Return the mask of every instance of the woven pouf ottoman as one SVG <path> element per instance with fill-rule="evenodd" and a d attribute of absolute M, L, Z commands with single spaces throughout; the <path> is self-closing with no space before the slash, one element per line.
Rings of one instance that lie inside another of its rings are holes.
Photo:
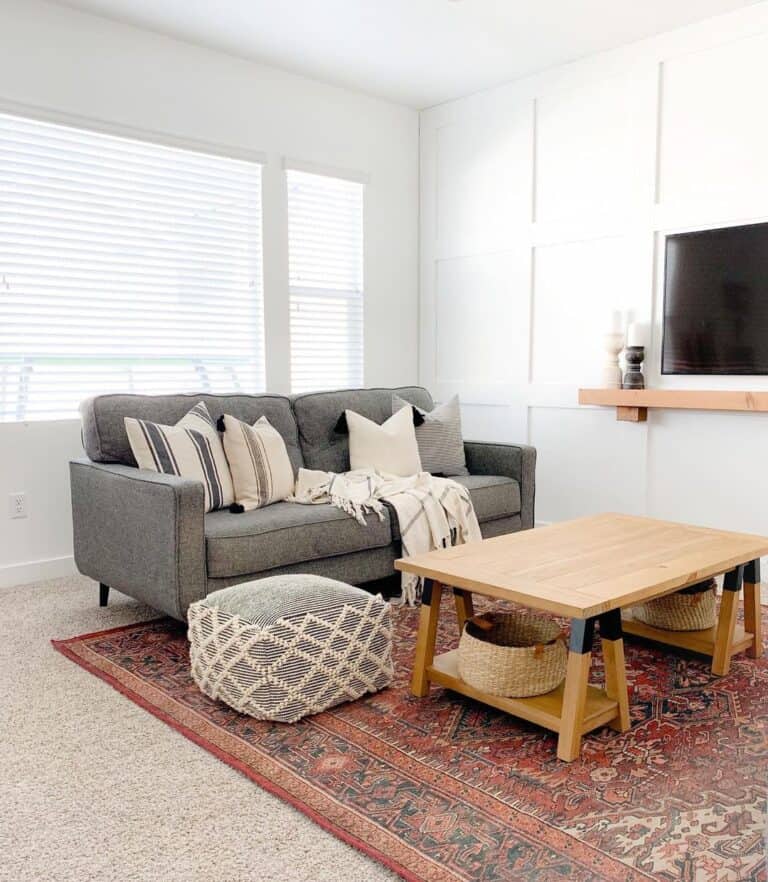
<path fill-rule="evenodd" d="M 311 575 L 292 574 L 265 578 L 222 589 L 191 605 L 188 612 L 191 670 L 195 682 L 207 696 L 224 702 L 236 710 L 259 719 L 291 722 L 388 686 L 393 674 L 391 651 L 392 636 L 390 606 L 383 598 L 335 580 Z"/>

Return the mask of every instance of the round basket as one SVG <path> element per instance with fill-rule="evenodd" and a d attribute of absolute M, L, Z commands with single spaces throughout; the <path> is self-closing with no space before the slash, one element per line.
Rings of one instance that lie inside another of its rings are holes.
<path fill-rule="evenodd" d="M 716 624 L 716 613 L 715 580 L 711 579 L 691 586 L 675 593 L 648 601 L 634 609 L 633 614 L 635 619 L 657 628 L 674 631 L 687 631 L 708 629 Z"/>
<path fill-rule="evenodd" d="M 458 652 L 458 667 L 460 678 L 473 687 L 490 694 L 508 697 L 523 697 L 542 694 L 555 689 L 566 676 L 567 652 L 560 627 L 553 621 L 535 616 L 524 611 L 478 615 L 467 622 L 461 635 Z"/>

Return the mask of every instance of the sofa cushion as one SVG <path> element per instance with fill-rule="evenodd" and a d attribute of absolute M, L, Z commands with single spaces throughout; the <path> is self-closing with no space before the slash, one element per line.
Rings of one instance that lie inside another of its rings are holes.
<path fill-rule="evenodd" d="M 349 469 L 349 458 L 348 435 L 336 432 L 335 427 L 341 415 L 348 409 L 380 424 L 392 415 L 392 396 L 394 392 L 406 401 L 428 411 L 435 407 L 428 391 L 421 387 L 404 387 L 393 389 L 367 389 L 312 393 L 295 396 L 293 404 L 305 466 L 309 468 L 343 473 Z"/>
<path fill-rule="evenodd" d="M 503 476 L 469 475 L 467 476 L 457 476 L 450 478 L 468 488 L 478 521 L 481 525 L 491 521 L 516 515 L 520 512 L 521 502 L 519 485 L 516 480 Z M 396 514 L 392 506 L 387 505 L 393 525 L 393 536 L 395 540 L 400 540 L 400 532 Z"/>
<path fill-rule="evenodd" d="M 479 523 L 518 514 L 521 508 L 521 499 L 519 483 L 514 479 L 503 476 L 476 475 L 456 476 L 451 478 L 469 489 L 471 498 Z"/>
<path fill-rule="evenodd" d="M 392 541 L 391 524 L 388 512 L 383 521 L 373 514 L 367 517 L 367 525 L 363 526 L 346 513 L 329 504 L 309 505 L 287 502 L 279 502 L 266 507 L 238 514 L 222 511 L 209 513 L 205 517 L 207 571 L 210 578 L 224 578 L 269 570 L 274 568 L 389 545 Z"/>
<path fill-rule="evenodd" d="M 303 463 L 296 424 L 289 397 L 278 395 L 213 395 L 197 394 L 150 395 L 114 394 L 101 395 L 84 401 L 81 405 L 83 444 L 89 458 L 96 462 L 109 462 L 136 466 L 136 461 L 131 451 L 123 419 L 129 417 L 173 426 L 199 401 L 204 401 L 215 423 L 225 412 L 251 425 L 263 414 L 284 438 L 291 463 L 296 472 Z"/>

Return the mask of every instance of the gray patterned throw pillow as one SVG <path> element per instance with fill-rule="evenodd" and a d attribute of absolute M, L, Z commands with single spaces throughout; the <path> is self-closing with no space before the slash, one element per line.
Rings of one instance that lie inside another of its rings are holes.
<path fill-rule="evenodd" d="M 447 476 L 468 475 L 462 435 L 459 399 L 457 395 L 428 413 L 411 404 L 424 418 L 424 422 L 415 429 L 417 443 L 423 471 L 433 474 L 441 474 Z M 409 403 L 397 395 L 393 395 L 393 413 Z"/>

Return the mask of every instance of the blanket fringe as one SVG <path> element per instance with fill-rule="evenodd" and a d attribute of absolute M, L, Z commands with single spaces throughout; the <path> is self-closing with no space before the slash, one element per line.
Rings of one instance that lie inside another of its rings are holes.
<path fill-rule="evenodd" d="M 379 519 L 383 521 L 385 519 L 384 506 L 380 503 L 373 501 L 362 503 L 354 501 L 345 496 L 333 495 L 330 498 L 333 505 L 339 508 L 352 517 L 363 526 L 366 526 L 365 514 L 372 512 L 378 515 Z"/>
<path fill-rule="evenodd" d="M 423 579 L 413 574 L 403 573 L 401 583 L 401 596 L 398 598 L 391 598 L 390 603 L 396 606 L 405 606 L 414 607 L 421 602 L 423 587 Z"/>
<path fill-rule="evenodd" d="M 405 477 L 380 474 L 371 469 L 360 469 L 341 474 L 301 468 L 299 472 L 291 501 L 307 504 L 321 504 L 329 502 L 353 518 L 362 526 L 366 525 L 366 514 L 376 513 L 381 521 L 386 521 L 386 506 L 391 508 L 399 526 L 402 556 L 406 557 L 466 542 L 477 541 L 482 538 L 468 489 L 454 480 L 434 476 L 424 472 Z M 402 573 L 402 594 L 398 604 L 418 605 L 422 596 L 422 580 L 414 574 Z"/>

